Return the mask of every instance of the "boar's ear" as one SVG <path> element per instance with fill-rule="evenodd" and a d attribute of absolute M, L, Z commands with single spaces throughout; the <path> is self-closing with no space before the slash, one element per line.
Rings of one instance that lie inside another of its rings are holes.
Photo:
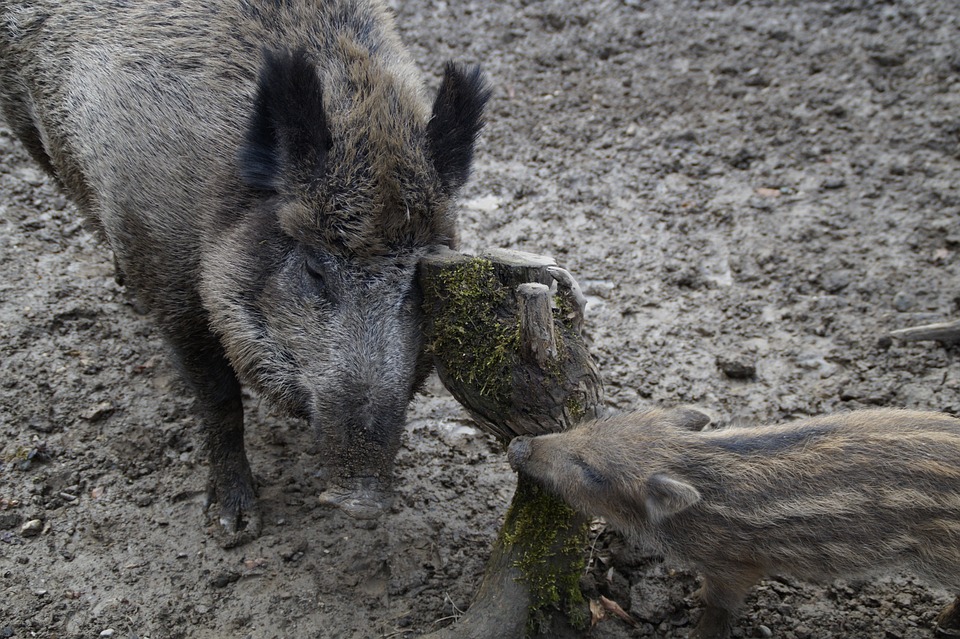
<path fill-rule="evenodd" d="M 316 67 L 303 50 L 292 52 L 264 52 L 264 63 L 259 75 L 257 91 L 252 115 L 240 154 L 240 169 L 243 180 L 250 187 L 261 191 L 278 192 L 285 181 L 294 180 L 302 181 L 320 173 L 332 142 L 323 106 L 323 91 Z"/>
<path fill-rule="evenodd" d="M 462 186 L 469 176 L 475 142 L 484 124 L 483 111 L 491 92 L 479 67 L 466 68 L 449 61 L 445 68 L 444 77 L 434 104 L 432 116 L 427 126 L 427 135 L 435 166 L 440 176 L 443 188 L 450 195 Z"/>
<path fill-rule="evenodd" d="M 647 490 L 646 505 L 648 516 L 652 523 L 657 523 L 688 508 L 698 502 L 701 497 L 699 492 L 690 484 L 674 479 L 662 474 L 656 474 L 648 478 L 646 485 Z"/>

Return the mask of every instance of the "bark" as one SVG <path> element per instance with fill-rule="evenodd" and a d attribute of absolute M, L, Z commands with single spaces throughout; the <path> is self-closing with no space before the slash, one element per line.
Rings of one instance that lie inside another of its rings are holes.
<path fill-rule="evenodd" d="M 585 300 L 572 276 L 546 257 L 514 251 L 494 250 L 475 257 L 445 249 L 421 261 L 420 279 L 427 319 L 426 333 L 440 379 L 483 429 L 495 435 L 505 446 L 517 435 L 536 435 L 565 430 L 581 420 L 598 416 L 602 410 L 602 382 L 581 336 Z M 466 614 L 452 626 L 427 636 L 434 638 L 503 639 L 533 635 L 563 636 L 589 619 L 578 587 L 583 567 L 587 521 L 555 497 L 521 476 L 476 598 Z"/>

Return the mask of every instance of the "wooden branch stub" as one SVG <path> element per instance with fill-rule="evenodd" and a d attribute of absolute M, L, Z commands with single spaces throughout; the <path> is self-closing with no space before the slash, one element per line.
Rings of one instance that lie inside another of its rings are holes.
<path fill-rule="evenodd" d="M 557 360 L 557 349 L 549 286 L 537 283 L 525 283 L 517 286 L 516 291 L 519 308 L 521 350 L 524 356 L 531 362 L 542 368 Z"/>
<path fill-rule="evenodd" d="M 598 417 L 602 409 L 602 384 L 598 370 L 581 337 L 583 301 L 576 282 L 550 258 L 517 251 L 489 250 L 476 257 L 444 249 L 423 258 L 420 264 L 420 283 L 423 290 L 427 340 L 441 381 L 483 428 L 507 444 L 514 436 L 543 434 L 566 430 L 585 417 Z"/>
<path fill-rule="evenodd" d="M 585 312 L 587 301 L 577 282 L 567 270 L 557 267 L 548 266 L 547 270 L 556 282 L 557 286 L 557 295 L 561 302 L 560 311 L 564 319 L 571 324 L 578 334 L 582 334 Z"/>
<path fill-rule="evenodd" d="M 556 267 L 556 261 L 549 257 L 521 251 L 506 249 L 488 249 L 481 252 L 477 257 L 490 261 L 498 278 L 502 284 L 511 288 L 523 283 L 533 282 L 551 286 L 554 282 L 547 269 L 551 267 Z"/>
<path fill-rule="evenodd" d="M 956 320 L 950 322 L 936 323 L 891 331 L 890 336 L 905 342 L 937 340 L 946 343 L 955 343 L 960 342 L 960 320 Z"/>

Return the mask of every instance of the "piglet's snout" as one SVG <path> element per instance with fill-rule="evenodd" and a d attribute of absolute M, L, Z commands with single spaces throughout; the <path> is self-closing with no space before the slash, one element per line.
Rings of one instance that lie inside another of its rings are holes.
<path fill-rule="evenodd" d="M 521 436 L 513 439 L 509 445 L 508 450 L 508 460 L 511 466 L 514 470 L 519 472 L 525 463 L 529 458 L 531 454 L 531 449 L 530 438 L 525 436 Z"/>

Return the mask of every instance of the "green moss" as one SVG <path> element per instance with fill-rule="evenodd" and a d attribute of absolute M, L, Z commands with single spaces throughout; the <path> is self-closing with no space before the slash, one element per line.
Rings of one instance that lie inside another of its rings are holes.
<path fill-rule="evenodd" d="M 574 310 L 568 299 L 565 295 L 555 294 L 553 297 L 554 307 L 553 312 L 555 320 L 559 321 L 564 327 L 572 328 L 571 323 L 569 319 Z"/>
<path fill-rule="evenodd" d="M 572 423 L 577 423 L 584 417 L 586 410 L 583 404 L 579 393 L 573 393 L 567 398 L 566 407 L 572 419 Z"/>
<path fill-rule="evenodd" d="M 516 321 L 508 321 L 498 316 L 497 310 L 503 303 L 508 292 L 498 281 L 491 262 L 482 258 L 474 258 L 457 267 L 439 275 L 436 289 L 427 296 L 438 300 L 437 309 L 427 309 L 433 320 L 432 340 L 429 347 L 449 375 L 462 384 L 478 388 L 481 395 L 490 397 L 499 403 L 506 404 L 510 394 L 512 369 L 519 344 L 519 326 Z"/>
<path fill-rule="evenodd" d="M 569 621 L 577 627 L 585 627 L 587 620 L 583 607 L 584 601 L 578 582 L 585 567 L 584 549 L 588 531 L 586 523 L 564 502 L 531 482 L 521 479 L 501 533 L 501 542 L 512 547 L 519 557 L 515 564 L 530 590 L 531 598 L 527 630 L 529 635 L 541 634 L 547 629 L 551 614 L 560 611 L 566 614 Z"/>

